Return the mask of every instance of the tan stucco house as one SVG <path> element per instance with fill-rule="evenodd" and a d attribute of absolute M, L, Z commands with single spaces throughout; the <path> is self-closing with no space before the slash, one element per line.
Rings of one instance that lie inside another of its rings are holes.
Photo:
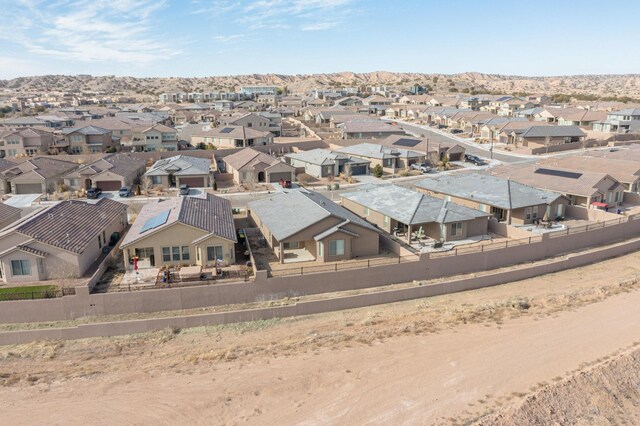
<path fill-rule="evenodd" d="M 236 234 L 230 201 L 210 194 L 199 197 L 175 197 L 145 205 L 125 237 L 120 247 L 123 252 L 125 268 L 133 269 L 133 257 L 137 255 L 139 268 L 158 267 L 168 265 L 180 265 L 184 266 L 195 265 L 204 266 L 227 265 L 235 263 L 235 252 Z"/>
<path fill-rule="evenodd" d="M 53 279 L 68 279 L 82 276 L 102 254 L 105 246 L 109 244 L 111 236 L 114 232 L 122 232 L 127 225 L 127 205 L 108 199 L 101 199 L 96 202 L 72 201 L 65 201 L 26 217 L 0 232 L 0 281 L 10 284 L 16 284 Z"/>
<path fill-rule="evenodd" d="M 266 182 L 270 183 L 279 182 L 280 179 L 287 181 L 294 181 L 296 168 L 291 165 L 284 162 L 279 159 L 255 150 L 251 148 L 244 148 L 244 149 L 223 158 L 228 173 L 232 173 L 234 182 L 238 184 L 242 184 L 246 182 Z"/>
<path fill-rule="evenodd" d="M 366 186 L 357 191 L 342 194 L 342 206 L 348 209 L 379 228 L 390 234 L 403 235 L 408 242 L 426 237 L 439 241 L 455 241 L 488 234 L 489 213 L 433 197 L 402 187 L 394 185 L 383 184 Z"/>
<path fill-rule="evenodd" d="M 248 203 L 250 216 L 281 263 L 299 262 L 303 261 L 330 262 L 368 256 L 376 256 L 379 252 L 379 233 L 373 226 L 353 213 L 318 193 L 304 190 L 299 190 Z"/>

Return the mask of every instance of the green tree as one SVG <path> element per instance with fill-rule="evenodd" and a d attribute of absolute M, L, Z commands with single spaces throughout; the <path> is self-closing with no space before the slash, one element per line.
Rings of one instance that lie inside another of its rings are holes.
<path fill-rule="evenodd" d="M 383 174 L 383 167 L 379 164 L 378 164 L 374 167 L 373 171 L 373 175 L 378 178 L 381 178 Z"/>

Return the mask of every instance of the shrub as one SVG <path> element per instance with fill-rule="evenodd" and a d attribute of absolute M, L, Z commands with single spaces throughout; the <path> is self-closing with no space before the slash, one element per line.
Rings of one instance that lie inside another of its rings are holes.
<path fill-rule="evenodd" d="M 373 171 L 373 175 L 378 178 L 381 178 L 383 174 L 383 167 L 379 164 L 378 164 L 374 167 Z"/>

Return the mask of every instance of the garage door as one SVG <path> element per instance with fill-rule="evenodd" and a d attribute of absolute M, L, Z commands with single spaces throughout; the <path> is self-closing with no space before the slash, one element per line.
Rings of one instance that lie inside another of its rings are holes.
<path fill-rule="evenodd" d="M 16 185 L 15 183 L 15 193 L 18 194 L 38 194 L 43 192 L 42 189 L 42 185 L 38 183 L 32 184 L 21 183 L 17 183 Z"/>
<path fill-rule="evenodd" d="M 269 181 L 270 183 L 274 183 L 279 182 L 281 178 L 282 179 L 286 181 L 290 181 L 291 179 L 291 175 L 293 175 L 289 172 L 279 172 L 275 173 L 270 173 L 269 176 Z"/>
<path fill-rule="evenodd" d="M 186 184 L 190 186 L 191 187 L 204 187 L 204 178 L 200 177 L 185 177 L 179 179 L 180 184 Z"/>
<path fill-rule="evenodd" d="M 96 186 L 104 191 L 118 191 L 122 186 L 120 181 L 96 181 Z"/>
<path fill-rule="evenodd" d="M 362 175 L 367 173 L 367 166 L 352 166 L 352 175 Z"/>
<path fill-rule="evenodd" d="M 449 157 L 450 161 L 461 161 L 462 159 L 462 153 L 452 153 L 448 155 L 450 156 Z"/>

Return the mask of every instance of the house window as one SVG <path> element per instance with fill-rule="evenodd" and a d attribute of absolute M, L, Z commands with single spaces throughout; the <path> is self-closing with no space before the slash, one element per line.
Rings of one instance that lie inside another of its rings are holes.
<path fill-rule="evenodd" d="M 319 257 L 323 257 L 323 244 L 322 242 L 318 242 L 318 255 Z"/>
<path fill-rule="evenodd" d="M 181 260 L 180 253 L 180 247 L 176 246 L 175 246 L 171 248 L 172 250 L 172 260 L 175 261 L 179 261 Z"/>
<path fill-rule="evenodd" d="M 463 224 L 462 222 L 455 222 L 457 223 L 452 223 L 451 228 L 451 236 L 462 236 Z"/>
<path fill-rule="evenodd" d="M 69 182 L 69 186 L 72 187 L 77 187 L 78 185 L 78 179 L 70 179 Z"/>
<path fill-rule="evenodd" d="M 29 260 L 11 260 L 11 264 L 12 272 L 13 276 L 24 276 L 31 275 L 31 269 Z"/>
<path fill-rule="evenodd" d="M 344 240 L 334 240 L 330 241 L 330 256 L 340 256 L 344 255 Z"/>
<path fill-rule="evenodd" d="M 364 211 L 365 216 L 368 216 L 366 217 L 370 216 L 370 210 L 367 206 L 366 208 L 365 206 Z"/>
<path fill-rule="evenodd" d="M 182 246 L 181 249 L 182 259 L 183 261 L 187 261 L 190 260 L 190 251 L 188 246 Z"/>
<path fill-rule="evenodd" d="M 162 250 L 163 262 L 170 262 L 171 260 L 171 248 L 169 247 L 163 247 Z"/>
<path fill-rule="evenodd" d="M 384 218 L 384 225 L 387 226 L 389 225 L 389 217 L 385 215 Z"/>
<path fill-rule="evenodd" d="M 383 162 L 383 166 L 386 167 L 393 167 L 393 160 L 395 159 L 390 158 L 388 159 L 384 159 Z"/>
<path fill-rule="evenodd" d="M 526 207 L 524 211 L 526 220 L 530 220 L 531 218 L 532 212 L 532 208 L 530 207 Z"/>
<path fill-rule="evenodd" d="M 533 208 L 532 206 L 532 217 L 533 219 L 537 219 L 538 215 L 538 206 L 534 206 Z"/>
<path fill-rule="evenodd" d="M 158 185 L 162 183 L 162 177 L 160 176 L 151 176 L 151 183 L 155 185 Z"/>
<path fill-rule="evenodd" d="M 219 259 L 223 259 L 223 247 L 221 246 L 208 246 L 207 249 L 207 261 L 215 261 Z"/>

